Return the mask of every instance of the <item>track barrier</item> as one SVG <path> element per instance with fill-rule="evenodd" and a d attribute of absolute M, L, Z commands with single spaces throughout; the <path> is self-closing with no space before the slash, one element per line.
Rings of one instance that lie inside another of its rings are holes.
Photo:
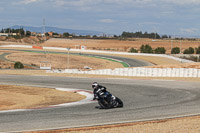
<path fill-rule="evenodd" d="M 43 49 L 43 47 L 37 46 L 32 46 L 32 48 L 37 49 Z"/>
<path fill-rule="evenodd" d="M 200 69 L 190 68 L 148 68 L 140 67 L 137 67 L 133 68 L 124 68 L 108 69 L 92 70 L 88 71 L 84 71 L 76 69 L 55 70 L 47 70 L 47 72 L 52 73 L 62 73 L 79 74 L 86 74 L 103 75 L 107 75 L 122 76 L 126 76 L 143 77 L 200 77 Z"/>
<path fill-rule="evenodd" d="M 55 70 L 47 70 L 47 72 L 59 73 L 63 73 L 82 74 L 87 74 L 106 75 L 125 76 L 131 76 L 150 77 L 200 77 L 200 69 L 190 68 L 148 68 L 140 67 L 137 67 L 133 68 L 118 68 L 111 70 L 113 69 L 105 69 L 97 70 L 83 71 L 76 69 Z M 108 51 L 88 50 L 74 49 L 70 49 L 70 51 L 83 52 L 102 53 L 110 54 L 129 55 L 149 56 L 153 56 L 162 57 L 173 59 L 179 61 L 183 63 L 185 63 L 194 62 L 192 61 L 183 59 L 175 57 L 170 55 L 160 54 L 154 54 L 138 53 L 118 52 Z M 59 50 L 63 50 L 67 51 L 67 49 L 66 48 L 52 47 L 40 47 L 36 46 L 18 45 L 1 45 L 0 47 L 27 48 L 47 49 Z"/>
<path fill-rule="evenodd" d="M 90 50 L 74 49 L 70 49 L 70 51 L 79 52 L 95 53 L 109 54 L 124 55 L 128 55 L 143 56 L 150 56 L 163 57 L 168 58 L 179 61 L 183 63 L 185 63 L 194 62 L 189 60 L 183 59 L 169 55 L 163 54 L 156 54 L 140 53 L 132 53 L 124 52 L 108 51 L 94 50 Z M 42 47 L 36 46 L 20 45 L 0 45 L 0 47 L 5 47 L 20 48 L 36 48 L 40 49 L 53 50 L 60 50 L 67 51 L 67 49 L 66 48 L 54 47 Z"/>

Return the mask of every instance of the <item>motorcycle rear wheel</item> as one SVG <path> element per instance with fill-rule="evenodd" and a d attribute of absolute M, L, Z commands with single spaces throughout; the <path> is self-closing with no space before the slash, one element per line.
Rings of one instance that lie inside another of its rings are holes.
<path fill-rule="evenodd" d="M 102 108 L 107 109 L 111 108 L 111 105 L 108 103 L 107 103 L 102 100 L 98 100 L 98 103 Z"/>

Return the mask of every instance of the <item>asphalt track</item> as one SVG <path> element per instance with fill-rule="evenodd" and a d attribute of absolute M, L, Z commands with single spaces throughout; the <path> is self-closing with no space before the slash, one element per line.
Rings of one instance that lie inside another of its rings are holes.
<path fill-rule="evenodd" d="M 4 112 L 0 112 L 0 132 L 12 132 L 36 130 L 54 129 L 76 127 L 97 125 L 139 121 L 150 120 L 183 116 L 200 114 L 200 88 L 199 90 L 200 83 L 194 82 L 169 81 L 155 80 L 139 80 L 121 79 L 85 78 L 59 77 L 37 76 L 4 75 L 0 75 L 0 84 L 8 84 L 46 87 L 55 88 L 74 88 L 88 90 L 92 91 L 90 84 L 96 81 L 106 86 L 111 93 L 123 100 L 124 104 L 124 108 L 106 109 L 108 110 L 96 109 L 97 102 L 81 105 L 65 107 L 61 107 L 47 108 L 24 111 Z M 108 58 L 112 58 L 120 60 L 127 63 L 131 66 L 140 66 L 151 65 L 151 64 L 141 61 L 121 57 L 105 56 Z"/>
<path fill-rule="evenodd" d="M 136 67 L 147 66 L 151 66 L 154 64 L 141 60 L 139 60 L 131 58 L 121 57 L 109 55 L 94 54 L 80 53 L 71 52 L 70 54 L 73 55 L 87 56 L 92 57 L 99 58 L 110 59 L 114 60 L 113 59 L 121 61 L 124 66 L 127 67 L 125 66 L 130 67 Z M 0 51 L 5 50 L 12 51 L 27 52 L 41 53 L 52 54 L 67 54 L 67 52 L 59 52 L 49 51 L 33 50 L 28 50 L 12 49 L 0 49 Z M 0 55 L 0 59 L 7 60 L 4 56 L 4 54 L 3 55 Z M 5 54 L 6 56 L 8 53 Z"/>
<path fill-rule="evenodd" d="M 61 77 L 35 76 L 6 75 L 5 75 L 0 75 L 0 84 L 7 84 L 49 87 L 54 88 L 76 88 L 88 90 L 92 90 L 91 85 L 92 82 L 96 81 L 107 87 L 109 91 L 123 100 L 124 104 L 124 108 L 106 109 L 96 109 L 95 106 L 97 106 L 97 102 L 81 105 L 67 107 L 63 107 L 47 108 L 25 111 L 13 112 L 4 112 L 0 113 L 0 132 L 24 131 L 37 130 L 52 129 L 76 127 L 107 124 L 126 122 L 131 122 L 167 118 L 200 114 L 200 83 L 196 82 L 167 81 L 161 80 L 139 80 L 123 79 L 83 78 Z"/>

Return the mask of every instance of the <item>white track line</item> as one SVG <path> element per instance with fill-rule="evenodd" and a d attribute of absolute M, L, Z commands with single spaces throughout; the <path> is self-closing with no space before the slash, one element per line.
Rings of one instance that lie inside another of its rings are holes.
<path fill-rule="evenodd" d="M 57 105 L 52 105 L 52 107 L 65 106 L 69 106 L 76 105 L 85 104 L 89 103 L 94 102 L 93 99 L 93 93 L 89 91 L 77 89 L 65 88 L 56 88 L 56 90 L 65 91 L 70 91 L 78 93 L 82 95 L 86 96 L 86 98 L 80 101 L 70 103 L 66 103 Z"/>

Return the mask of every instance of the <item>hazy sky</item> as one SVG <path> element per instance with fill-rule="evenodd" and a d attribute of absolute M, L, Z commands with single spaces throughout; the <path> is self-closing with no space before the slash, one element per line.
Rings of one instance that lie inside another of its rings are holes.
<path fill-rule="evenodd" d="M 46 21 L 46 25 L 50 26 L 73 29 L 101 31 L 102 32 L 116 34 L 120 34 L 124 31 L 133 32 L 139 31 L 156 32 L 163 34 L 177 36 L 179 35 L 184 36 L 200 36 L 200 0 L 0 0 L 0 28 L 6 28 L 14 25 L 37 26 L 42 26 L 44 17 Z"/>

